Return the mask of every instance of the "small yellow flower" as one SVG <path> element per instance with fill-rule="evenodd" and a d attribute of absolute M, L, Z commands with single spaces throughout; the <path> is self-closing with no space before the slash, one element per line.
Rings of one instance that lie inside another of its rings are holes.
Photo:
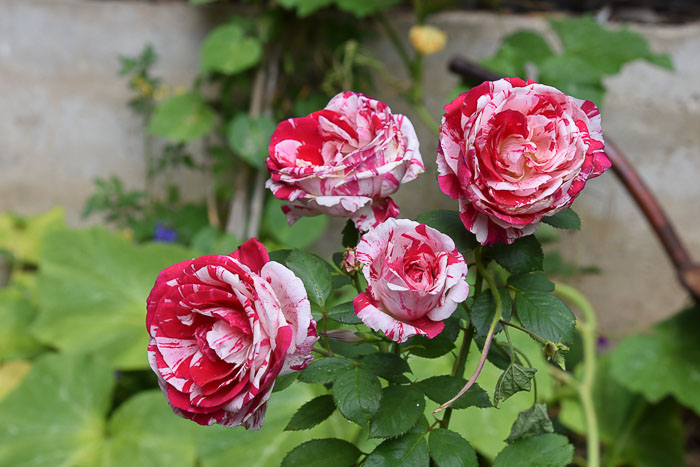
<path fill-rule="evenodd" d="M 152 86 L 144 79 L 140 76 L 135 76 L 132 80 L 132 85 L 140 92 L 143 97 L 149 97 L 153 91 Z"/>
<path fill-rule="evenodd" d="M 177 96 L 184 94 L 187 92 L 187 88 L 183 86 L 179 86 L 175 88 L 174 93 Z"/>
<path fill-rule="evenodd" d="M 445 32 L 433 26 L 428 26 L 414 25 L 409 32 L 409 39 L 414 48 L 422 55 L 428 55 L 436 53 L 444 49 L 447 41 L 447 36 Z"/>

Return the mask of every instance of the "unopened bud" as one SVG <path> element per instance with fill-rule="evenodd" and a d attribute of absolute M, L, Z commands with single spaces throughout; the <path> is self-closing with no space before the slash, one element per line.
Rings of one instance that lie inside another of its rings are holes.
<path fill-rule="evenodd" d="M 353 274 L 362 269 L 362 264 L 357 260 L 356 255 L 356 249 L 354 248 L 347 247 L 343 255 L 343 260 L 341 263 L 341 268 L 349 274 Z"/>
<path fill-rule="evenodd" d="M 552 358 L 556 355 L 557 351 L 559 350 L 557 344 L 554 343 L 550 341 L 546 341 L 544 348 L 544 352 L 547 357 Z"/>
<path fill-rule="evenodd" d="M 360 342 L 364 340 L 364 338 L 356 333 L 355 331 L 343 329 L 339 329 L 337 330 L 330 330 L 325 333 L 326 337 L 337 340 L 350 343 L 355 343 Z"/>

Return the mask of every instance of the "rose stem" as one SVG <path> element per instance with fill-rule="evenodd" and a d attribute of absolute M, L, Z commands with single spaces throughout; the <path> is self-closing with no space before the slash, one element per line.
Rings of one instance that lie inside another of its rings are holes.
<path fill-rule="evenodd" d="M 475 257 L 478 273 L 485 279 L 489 286 L 489 288 L 496 303 L 496 312 L 489 328 L 485 342 L 482 351 L 480 360 L 476 370 L 468 382 L 457 395 L 437 408 L 433 413 L 438 413 L 449 407 L 458 399 L 475 383 L 483 368 L 492 342 L 495 334 L 496 327 L 501 317 L 502 311 L 502 304 L 500 294 L 497 289 L 495 282 L 491 275 L 486 271 L 481 258 L 481 246 L 475 249 Z"/>
<path fill-rule="evenodd" d="M 595 380 L 596 361 L 597 320 L 595 311 L 590 302 L 577 290 L 570 286 L 556 282 L 554 294 L 574 305 L 583 315 L 583 321 L 578 319 L 578 325 L 582 336 L 583 346 L 583 363 L 584 373 L 581 383 L 574 385 L 578 392 L 581 405 L 584 411 L 586 423 L 588 467 L 598 467 L 600 463 L 599 432 L 592 394 Z"/>
<path fill-rule="evenodd" d="M 463 376 L 468 355 L 471 346 L 473 333 L 473 327 L 471 321 L 464 330 L 462 343 L 460 347 L 459 353 L 454 365 L 452 376 L 461 377 Z M 440 423 L 441 428 L 447 429 L 449 425 L 453 409 L 448 407 Z"/>

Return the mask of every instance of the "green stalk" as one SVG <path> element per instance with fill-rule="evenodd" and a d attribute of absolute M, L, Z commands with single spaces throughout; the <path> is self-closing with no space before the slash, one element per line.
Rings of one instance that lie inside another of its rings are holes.
<path fill-rule="evenodd" d="M 478 272 L 486 281 L 496 303 L 496 311 L 493 319 L 488 331 L 482 351 L 480 360 L 476 370 L 468 382 L 457 395 L 437 408 L 433 413 L 438 413 L 448 408 L 471 387 L 475 383 L 483 368 L 492 342 L 495 334 L 495 330 L 502 314 L 502 302 L 493 277 L 486 271 L 481 258 L 481 246 L 475 250 L 475 258 Z"/>
<path fill-rule="evenodd" d="M 535 340 L 541 343 L 542 344 L 546 344 L 547 342 L 546 340 L 534 333 L 522 327 L 510 322 L 501 319 L 500 323 L 504 326 L 509 326 L 527 334 Z"/>
<path fill-rule="evenodd" d="M 600 452 L 599 429 L 593 401 L 593 391 L 595 379 L 596 361 L 597 317 L 591 304 L 579 291 L 572 287 L 561 283 L 555 283 L 555 294 L 574 305 L 583 314 L 583 322 L 578 322 L 583 342 L 583 377 L 581 382 L 576 385 L 586 422 L 588 467 L 600 467 Z"/>
<path fill-rule="evenodd" d="M 464 330 L 462 343 L 452 372 L 452 376 L 462 377 L 464 373 L 468 354 L 471 346 L 473 334 L 473 327 L 470 322 L 466 329 Z M 445 410 L 445 414 L 440 423 L 441 428 L 447 429 L 449 425 L 453 409 L 449 407 Z"/>

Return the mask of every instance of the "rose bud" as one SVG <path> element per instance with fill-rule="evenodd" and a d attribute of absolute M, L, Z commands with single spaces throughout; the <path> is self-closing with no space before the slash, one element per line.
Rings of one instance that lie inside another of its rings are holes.
<path fill-rule="evenodd" d="M 459 96 L 447 106 L 441 124 L 437 160 L 440 186 L 442 191 L 459 201 L 460 216 L 466 228 L 473 233 L 481 244 L 510 243 L 522 236 L 534 233 L 543 217 L 552 215 L 570 206 L 589 179 L 600 175 L 612 165 L 605 154 L 599 111 L 593 102 L 575 99 L 552 87 L 516 78 L 508 78 L 484 83 Z"/>
<path fill-rule="evenodd" d="M 355 248 L 346 247 L 346 249 L 343 255 L 343 260 L 341 263 L 341 269 L 349 274 L 354 274 L 362 268 L 362 264 L 357 261 L 356 252 Z"/>
<path fill-rule="evenodd" d="M 150 338 L 148 349 L 149 362 L 174 412 L 203 425 L 219 424 L 230 427 L 241 425 L 249 429 L 257 429 L 261 426 L 269 397 L 277 377 L 306 367 L 312 358 L 312 349 L 316 339 L 316 324 L 311 317 L 310 306 L 302 281 L 283 265 L 270 260 L 264 246 L 256 239 L 250 239 L 228 256 L 209 255 L 175 264 L 160 273 L 148 298 L 146 323 Z"/>
<path fill-rule="evenodd" d="M 272 136 L 266 166 L 271 176 L 266 185 L 277 198 L 288 201 L 282 208 L 291 226 L 300 216 L 328 215 L 351 218 L 359 230 L 365 231 L 384 220 L 398 215 L 399 208 L 389 196 L 396 192 L 401 184 L 411 181 L 424 171 L 417 138 L 413 126 L 407 117 L 393 114 L 387 105 L 364 95 L 347 91 L 336 95 L 325 108 L 302 118 L 293 118 L 280 123 Z"/>
<path fill-rule="evenodd" d="M 399 343 L 414 335 L 420 335 L 432 338 L 442 332 L 445 320 L 454 312 L 458 304 L 467 299 L 469 287 L 466 281 L 467 265 L 451 238 L 428 226 L 404 219 L 389 219 L 363 236 L 357 248 L 357 259 L 363 266 L 363 272 L 369 288 L 353 300 L 355 314 L 371 329 L 384 332 L 387 337 Z"/>

